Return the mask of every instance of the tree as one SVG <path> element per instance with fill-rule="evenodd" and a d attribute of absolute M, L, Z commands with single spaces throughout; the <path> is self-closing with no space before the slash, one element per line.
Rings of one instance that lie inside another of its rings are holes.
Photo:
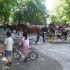
<path fill-rule="evenodd" d="M 16 5 L 19 5 L 16 3 L 19 3 L 15 0 L 0 0 L 0 19 L 2 19 L 6 22 L 10 20 L 9 19 L 11 13 Z"/>
<path fill-rule="evenodd" d="M 20 16 L 22 20 L 23 19 L 24 22 L 28 22 L 28 23 L 37 25 L 38 24 L 43 24 L 44 23 L 45 25 L 46 21 L 46 17 L 47 13 L 46 9 L 44 5 L 43 6 L 41 2 L 40 4 L 41 0 L 39 3 L 39 0 L 38 1 L 36 0 L 32 1 L 34 0 L 29 0 L 31 1 L 28 1 L 24 4 L 22 8 L 19 9 L 19 11 L 21 11 L 23 16 L 19 15 L 18 18 L 19 18 Z M 15 19 L 17 17 L 17 13 L 16 15 Z M 17 11 L 16 10 L 16 12 L 17 12 Z M 20 13 L 19 12 L 19 14 L 20 14 Z M 18 20 L 19 20 L 20 19 L 18 19 Z"/>
<path fill-rule="evenodd" d="M 54 20 L 63 24 L 65 24 L 67 20 L 68 23 L 70 20 L 70 0 L 59 0 L 58 5 L 56 7 L 53 11 L 54 13 L 53 12 L 51 16 L 53 16 L 53 14 L 56 18 Z"/>
<path fill-rule="evenodd" d="M 0 19 L 4 20 L 5 22 L 9 22 L 10 20 L 9 21 L 10 18 L 15 21 L 19 21 L 17 22 L 21 23 L 21 21 L 26 22 L 27 24 L 27 22 L 31 24 L 45 24 L 46 22 L 47 11 L 45 5 L 44 4 L 44 0 L 40 1 L 42 0 L 0 0 Z"/>

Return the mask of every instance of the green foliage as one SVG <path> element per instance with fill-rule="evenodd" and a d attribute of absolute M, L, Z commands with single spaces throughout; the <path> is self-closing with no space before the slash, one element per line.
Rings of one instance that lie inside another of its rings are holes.
<path fill-rule="evenodd" d="M 23 16 L 21 11 L 17 11 L 14 15 L 15 16 L 14 21 L 14 22 L 17 21 L 19 22 L 19 25 L 21 23 L 22 19 Z"/>
<path fill-rule="evenodd" d="M 65 22 L 70 22 L 70 0 L 59 0 L 58 4 L 54 10 L 53 11 L 52 15 L 50 16 L 53 16 L 54 14 L 55 18 L 54 19 L 53 17 L 54 21 L 60 22 L 60 23 L 65 25 L 67 23 Z M 53 21 L 52 18 L 50 19 Z"/>
<path fill-rule="evenodd" d="M 20 16 L 22 21 L 23 19 L 23 22 L 28 22 L 28 23 L 37 25 L 38 24 L 45 24 L 46 22 L 46 17 L 47 13 L 45 12 L 48 12 L 44 9 L 46 9 L 44 5 L 42 5 L 42 1 L 36 0 L 32 1 L 34 0 L 29 0 L 31 1 L 27 1 L 23 6 L 22 9 L 18 9 L 21 11 L 19 12 L 23 12 L 21 14 L 24 16 L 19 15 L 18 17 L 16 13 L 15 18 L 17 17 L 18 19 Z M 19 18 L 18 21 L 20 20 Z M 41 2 L 41 3 L 40 4 L 40 2 Z M 19 13 L 19 14 L 20 14 L 21 13 Z"/>
<path fill-rule="evenodd" d="M 17 1 L 15 0 L 0 0 L 0 15 L 1 19 L 5 21 L 5 22 L 9 21 L 9 18 L 11 13 L 13 9 L 16 5 Z"/>
<path fill-rule="evenodd" d="M 44 0 L 0 0 L 0 19 L 4 20 L 5 22 L 9 21 L 7 22 L 11 21 L 8 19 L 11 18 L 11 20 L 15 21 L 13 22 L 18 21 L 20 23 L 23 21 L 24 22 L 32 24 L 46 24 L 46 20 L 47 12 L 46 8 L 44 4 Z"/>

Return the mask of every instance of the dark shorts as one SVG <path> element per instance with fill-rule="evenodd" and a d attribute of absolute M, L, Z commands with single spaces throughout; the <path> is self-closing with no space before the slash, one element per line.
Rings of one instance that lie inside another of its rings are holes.
<path fill-rule="evenodd" d="M 5 51 L 5 57 L 8 57 L 12 55 L 12 51 Z"/>

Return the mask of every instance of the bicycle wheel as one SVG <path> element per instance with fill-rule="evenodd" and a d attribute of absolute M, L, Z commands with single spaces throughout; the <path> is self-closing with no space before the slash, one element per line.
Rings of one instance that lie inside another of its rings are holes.
<path fill-rule="evenodd" d="M 29 53 L 29 58 L 32 60 L 34 60 L 38 58 L 38 54 L 37 53 L 32 51 L 32 52 Z"/>
<path fill-rule="evenodd" d="M 21 54 L 18 50 L 14 50 L 16 51 L 13 51 L 13 57 L 16 59 L 20 59 L 21 58 Z"/>

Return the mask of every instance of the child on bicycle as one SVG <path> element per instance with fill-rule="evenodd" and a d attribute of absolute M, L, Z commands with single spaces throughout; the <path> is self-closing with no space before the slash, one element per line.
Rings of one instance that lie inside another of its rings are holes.
<path fill-rule="evenodd" d="M 11 34 L 12 33 L 8 32 L 6 33 L 7 37 L 4 42 L 4 47 L 3 47 L 5 54 L 5 56 L 8 61 L 8 63 L 6 65 L 10 66 L 12 62 L 11 57 L 13 45 L 14 42 L 12 38 L 11 39 Z"/>
<path fill-rule="evenodd" d="M 27 31 L 24 31 L 23 33 L 23 37 L 20 43 L 21 44 L 23 44 L 23 50 L 24 58 L 24 62 L 28 61 L 27 60 L 29 49 L 29 39 Z"/>

